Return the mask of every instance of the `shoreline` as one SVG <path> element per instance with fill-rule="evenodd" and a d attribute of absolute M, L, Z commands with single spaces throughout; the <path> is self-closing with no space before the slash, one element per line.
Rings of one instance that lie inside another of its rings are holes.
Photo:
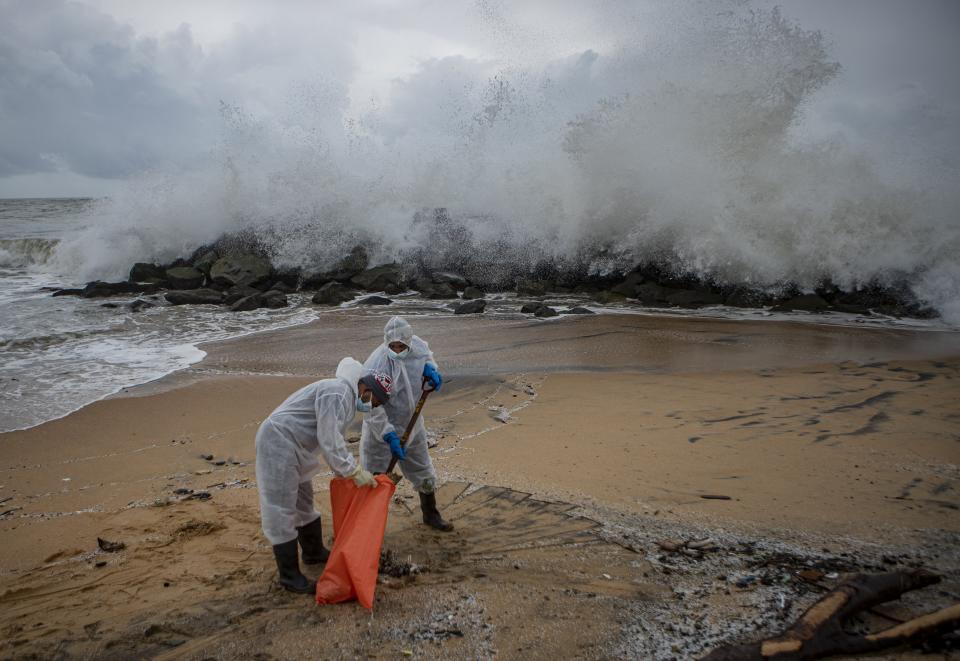
<path fill-rule="evenodd" d="M 827 329 L 850 329 L 854 331 L 887 330 L 915 333 L 960 334 L 960 329 L 927 320 L 906 318 L 894 320 L 836 314 L 832 316 L 814 313 L 785 313 L 724 306 L 699 310 L 688 310 L 639 306 L 626 307 L 596 304 L 588 298 L 576 299 L 560 296 L 568 304 L 582 303 L 590 305 L 599 316 L 620 316 L 679 322 L 694 321 L 742 324 L 784 324 Z M 234 336 L 187 343 L 183 345 L 203 354 L 191 363 L 175 368 L 144 381 L 138 381 L 115 388 L 54 417 L 24 426 L 1 431 L 0 434 L 24 431 L 46 423 L 64 418 L 96 402 L 117 397 L 132 396 L 141 389 L 174 387 L 178 374 L 189 372 L 205 361 L 208 355 L 203 347 L 238 341 L 250 336 L 283 332 L 290 329 L 316 324 L 329 314 L 364 318 L 378 312 L 352 306 L 316 310 L 322 316 L 306 321 L 300 321 L 273 328 L 246 330 Z M 441 317 L 451 317 L 452 313 L 429 299 L 405 299 L 400 297 L 401 306 L 385 311 L 391 313 L 425 312 Z M 524 319 L 541 324 L 564 323 L 572 320 L 569 315 L 545 319 L 535 319 L 511 310 L 483 316 L 500 321 L 515 321 Z M 520 303 L 525 297 L 498 297 L 494 299 L 501 303 Z"/>
<path fill-rule="evenodd" d="M 199 363 L 23 432 L 0 434 L 10 454 L 0 485 L 0 529 L 8 541 L 0 554 L 0 602 L 5 605 L 3 654 L 49 653 L 57 640 L 79 655 L 113 650 L 116 656 L 298 655 L 322 628 L 321 649 L 352 654 L 436 653 L 484 657 L 521 646 L 540 659 L 571 649 L 594 655 L 645 658 L 698 653 L 720 641 L 746 639 L 781 629 L 820 594 L 796 579 L 797 571 L 878 571 L 921 564 L 944 574 L 943 592 L 960 595 L 960 422 L 954 395 L 960 375 L 960 336 L 909 331 L 823 327 L 805 324 L 603 315 L 549 321 L 409 315 L 414 330 L 429 341 L 448 380 L 424 411 L 437 444 L 431 451 L 457 531 L 449 537 L 428 532 L 418 523 L 415 496 L 404 482 L 392 507 L 384 547 L 428 570 L 417 576 L 382 575 L 368 640 L 354 642 L 358 606 L 318 609 L 275 588 L 271 553 L 260 532 L 253 469 L 253 435 L 264 416 L 298 386 L 327 375 L 343 354 L 363 358 L 378 342 L 391 310 L 347 311 L 305 324 L 202 345 L 207 356 Z M 693 558 L 662 551 L 663 540 L 712 538 L 719 549 Z M 489 511 L 477 499 L 483 493 L 504 493 L 514 509 Z M 922 595 L 904 601 L 922 613 L 946 597 Z M 314 479 L 318 505 L 327 513 L 327 472 Z M 234 625 L 191 623 L 191 614 L 212 612 Z M 97 537 L 127 544 L 119 554 L 97 551 Z M 792 604 L 772 618 L 756 615 L 783 598 Z M 681 631 L 688 621 L 702 622 L 697 636 Z M 290 608 L 304 619 L 283 620 Z"/>

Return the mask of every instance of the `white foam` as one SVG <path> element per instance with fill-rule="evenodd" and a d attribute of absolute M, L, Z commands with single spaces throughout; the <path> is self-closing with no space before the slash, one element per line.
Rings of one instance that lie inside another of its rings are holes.
<path fill-rule="evenodd" d="M 922 296 L 957 321 L 960 191 L 944 173 L 930 173 L 923 190 L 910 189 L 920 170 L 902 182 L 882 180 L 864 156 L 841 141 L 796 143 L 792 138 L 803 125 L 803 108 L 838 71 L 819 34 L 791 24 L 778 13 L 737 3 L 719 11 L 713 2 L 670 2 L 641 10 L 624 4 L 581 15 L 603 39 L 591 49 L 570 53 L 567 40 L 553 40 L 525 31 L 500 30 L 517 19 L 509 6 L 499 7 L 495 38 L 500 59 L 474 61 L 455 57 L 424 63 L 417 73 L 397 82 L 389 99 L 355 116 L 343 94 L 351 81 L 330 81 L 327 103 L 292 95 L 279 119 L 226 110 L 222 137 L 204 165 L 148 174 L 95 210 L 96 223 L 56 251 L 59 269 L 85 278 L 122 276 L 133 261 L 173 259 L 231 229 L 254 228 L 279 263 L 322 268 L 360 239 L 374 247 L 376 261 L 398 258 L 419 247 L 502 271 L 529 267 L 544 257 L 573 259 L 586 248 L 607 251 L 592 264 L 598 272 L 663 258 L 676 267 L 727 282 L 774 285 L 789 281 L 810 288 L 826 277 L 844 287 L 909 278 Z M 456 231 L 449 236 L 416 212 L 445 206 Z"/>

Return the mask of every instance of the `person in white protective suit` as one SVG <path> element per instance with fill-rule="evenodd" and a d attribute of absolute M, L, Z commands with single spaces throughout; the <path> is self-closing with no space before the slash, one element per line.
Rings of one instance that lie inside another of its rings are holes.
<path fill-rule="evenodd" d="M 409 422 L 421 394 L 424 381 L 430 381 L 437 391 L 443 383 L 435 359 L 426 342 L 414 334 L 410 325 L 402 317 L 394 316 L 385 325 L 383 344 L 373 351 L 363 366 L 367 369 L 384 373 L 392 380 L 393 391 L 389 401 L 364 418 L 361 436 L 361 460 L 364 467 L 375 474 L 387 471 L 392 456 L 396 456 L 403 474 L 419 493 L 424 524 L 445 532 L 453 530 L 453 525 L 444 520 L 437 508 L 435 494 L 436 474 L 428 452 L 426 429 L 422 417 L 418 419 L 405 447 L 400 446 L 400 437 Z"/>
<path fill-rule="evenodd" d="M 370 412 L 390 400 L 391 383 L 387 375 L 367 372 L 356 359 L 347 357 L 340 361 L 334 378 L 311 383 L 292 394 L 263 421 L 256 435 L 256 474 L 263 532 L 273 547 L 281 585 L 291 592 L 315 593 L 315 583 L 301 574 L 298 558 L 298 541 L 302 550 L 304 564 L 324 564 L 329 554 L 323 543 L 320 513 L 315 510 L 311 478 L 320 471 L 319 453 L 337 476 L 350 477 L 360 487 L 377 487 L 374 476 L 355 460 L 346 447 L 343 433 L 358 411 Z"/>

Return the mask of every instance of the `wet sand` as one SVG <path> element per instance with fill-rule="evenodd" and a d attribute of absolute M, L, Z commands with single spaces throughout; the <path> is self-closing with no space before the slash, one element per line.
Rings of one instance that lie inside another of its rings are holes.
<path fill-rule="evenodd" d="M 944 572 L 943 592 L 905 602 L 916 610 L 930 609 L 960 594 L 960 406 L 960 337 L 949 333 L 613 315 L 549 320 L 408 316 L 416 331 L 429 340 L 448 380 L 444 390 L 430 399 L 425 413 L 438 445 L 432 450 L 456 532 L 445 537 L 418 524 L 414 494 L 402 482 L 384 547 L 426 570 L 415 576 L 384 577 L 372 618 L 356 605 L 317 608 L 276 588 L 272 555 L 258 528 L 252 437 L 260 421 L 296 387 L 327 375 L 343 354 L 362 358 L 379 340 L 388 312 L 339 312 L 311 325 L 209 345 L 207 359 L 192 368 L 33 429 L 1 435 L 6 457 L 0 491 L 0 596 L 3 657 L 38 656 L 236 658 L 444 656 L 688 658 L 726 638 L 742 639 L 781 629 L 819 594 L 794 580 L 795 566 L 870 570 L 919 564 Z M 663 556 L 656 541 L 705 537 L 716 539 L 720 550 L 701 558 Z M 97 551 L 97 536 L 127 544 L 118 554 Z M 315 479 L 319 505 L 326 506 L 326 474 Z M 771 611 L 768 603 L 784 594 L 792 605 Z M 745 578 L 765 572 L 774 578 L 761 584 Z M 175 489 L 208 492 L 203 500 Z"/>

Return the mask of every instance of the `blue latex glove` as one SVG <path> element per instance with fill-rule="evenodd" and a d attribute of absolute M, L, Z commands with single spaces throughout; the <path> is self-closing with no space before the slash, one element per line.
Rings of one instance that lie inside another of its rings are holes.
<path fill-rule="evenodd" d="M 423 371 L 423 376 L 432 382 L 433 389 L 439 391 L 442 384 L 442 378 L 435 366 L 430 363 L 425 363 Z"/>
<path fill-rule="evenodd" d="M 401 438 L 394 432 L 393 431 L 386 433 L 383 437 L 383 441 L 390 446 L 392 455 L 401 461 L 406 459 L 406 454 L 405 450 L 401 445 Z"/>

